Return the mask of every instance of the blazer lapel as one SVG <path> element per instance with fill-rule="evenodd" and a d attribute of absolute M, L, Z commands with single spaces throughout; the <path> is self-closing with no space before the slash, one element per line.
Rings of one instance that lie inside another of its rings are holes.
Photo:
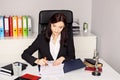
<path fill-rule="evenodd" d="M 48 57 L 53 60 L 54 60 L 51 54 L 50 49 L 49 42 L 46 50 L 47 51 L 49 52 L 47 52 L 49 56 Z"/>

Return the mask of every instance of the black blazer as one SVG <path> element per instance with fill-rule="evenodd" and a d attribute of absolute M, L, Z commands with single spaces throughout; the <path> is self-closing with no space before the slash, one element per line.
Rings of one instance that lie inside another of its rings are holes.
<path fill-rule="evenodd" d="M 36 58 L 33 56 L 32 55 L 34 52 L 38 50 L 40 55 L 41 55 L 41 59 L 42 58 L 46 57 L 48 61 L 49 60 L 53 60 L 53 58 L 50 52 L 49 44 L 49 40 L 48 42 L 47 40 L 44 35 L 45 34 L 39 34 L 35 40 L 28 48 L 24 50 L 23 54 L 21 55 L 24 60 L 25 60 L 32 65 L 35 65 L 35 63 L 34 63 L 37 58 Z M 57 58 L 61 57 L 61 56 L 65 57 L 65 60 L 75 59 L 75 51 L 74 47 L 73 38 L 69 38 L 67 41 L 66 45 L 61 45 L 60 43 L 60 48 Z"/>

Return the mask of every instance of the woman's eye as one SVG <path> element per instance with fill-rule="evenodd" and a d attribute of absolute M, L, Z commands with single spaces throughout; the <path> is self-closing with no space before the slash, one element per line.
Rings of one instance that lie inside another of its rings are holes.
<path fill-rule="evenodd" d="M 62 27 L 63 26 L 59 27 L 61 30 Z"/>

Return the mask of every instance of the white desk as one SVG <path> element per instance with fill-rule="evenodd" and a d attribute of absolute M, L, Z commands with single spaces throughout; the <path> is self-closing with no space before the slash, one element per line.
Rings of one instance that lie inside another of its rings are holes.
<path fill-rule="evenodd" d="M 120 80 L 120 74 L 119 74 L 104 61 L 102 60 L 99 61 L 103 63 L 103 73 L 102 71 L 101 76 L 92 76 L 92 75 L 90 71 L 85 71 L 84 68 L 80 69 L 67 73 L 66 72 L 63 76 L 59 77 L 49 77 L 45 78 L 43 77 L 39 80 Z M 38 68 L 37 66 L 33 67 L 29 65 L 25 71 L 23 71 L 23 74 L 27 73 L 31 73 L 37 75 L 39 74 L 37 72 Z M 13 80 L 14 77 L 12 76 L 13 77 L 2 75 L 0 73 L 0 80 Z"/>

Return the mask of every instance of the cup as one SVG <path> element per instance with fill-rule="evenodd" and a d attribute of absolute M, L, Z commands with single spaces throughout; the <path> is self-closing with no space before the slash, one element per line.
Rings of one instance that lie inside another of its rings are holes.
<path fill-rule="evenodd" d="M 13 75 L 16 76 L 20 76 L 21 74 L 22 68 L 22 64 L 19 62 L 15 62 L 11 65 L 13 66 Z"/>
<path fill-rule="evenodd" d="M 83 23 L 83 30 L 84 32 L 88 32 L 88 23 Z"/>

